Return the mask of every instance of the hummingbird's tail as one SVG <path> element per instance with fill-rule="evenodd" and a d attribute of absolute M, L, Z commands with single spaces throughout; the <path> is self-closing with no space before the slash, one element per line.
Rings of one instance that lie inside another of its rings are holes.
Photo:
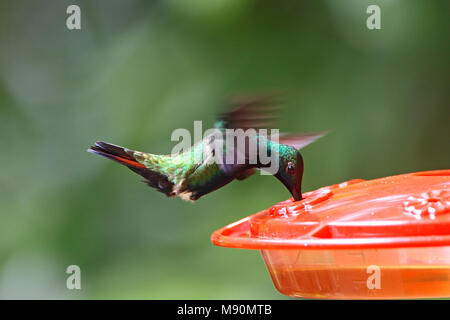
<path fill-rule="evenodd" d="M 136 160 L 133 156 L 135 151 L 124 148 L 120 146 L 115 145 L 100 141 L 97 141 L 94 146 L 91 146 L 88 150 L 88 152 L 100 155 L 122 164 L 128 167 L 134 171 L 141 169 L 146 169 L 146 167 L 138 162 Z"/>
<path fill-rule="evenodd" d="M 144 154 L 144 153 L 139 152 L 104 142 L 98 141 L 86 151 L 100 155 L 110 159 L 128 167 L 128 168 L 145 178 L 143 181 L 144 182 L 151 187 L 155 188 L 159 191 L 164 193 L 169 196 L 173 196 L 172 192 L 174 184 L 170 182 L 167 176 L 154 168 L 149 168 L 137 161 L 135 157 Z"/>

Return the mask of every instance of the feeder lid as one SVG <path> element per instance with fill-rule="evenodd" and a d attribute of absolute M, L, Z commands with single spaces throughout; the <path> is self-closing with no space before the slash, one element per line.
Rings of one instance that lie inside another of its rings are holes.
<path fill-rule="evenodd" d="M 326 187 L 303 194 L 303 200 L 294 202 L 292 198 L 274 205 L 270 208 L 236 222 L 214 232 L 211 237 L 213 243 L 220 246 L 253 249 L 286 249 L 290 248 L 317 249 L 386 248 L 437 246 L 450 245 L 450 170 L 437 170 L 399 175 L 366 181 L 357 179 Z"/>

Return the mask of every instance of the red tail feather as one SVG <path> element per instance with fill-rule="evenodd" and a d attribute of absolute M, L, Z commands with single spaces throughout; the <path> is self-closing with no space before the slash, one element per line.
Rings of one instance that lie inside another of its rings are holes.
<path fill-rule="evenodd" d="M 146 169 L 146 167 L 135 160 L 132 155 L 133 150 L 128 152 L 122 147 L 115 145 L 103 142 L 96 142 L 95 145 L 89 148 L 88 151 L 89 152 L 100 155 L 115 161 L 124 165 L 130 168 L 139 168 Z"/>

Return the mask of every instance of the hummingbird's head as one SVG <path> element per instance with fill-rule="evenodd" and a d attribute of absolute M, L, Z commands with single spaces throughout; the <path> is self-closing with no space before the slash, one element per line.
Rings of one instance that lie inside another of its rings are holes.
<path fill-rule="evenodd" d="M 302 181 L 303 171 L 303 160 L 301 155 L 299 151 L 293 147 L 287 145 L 280 149 L 279 168 L 275 175 L 288 189 L 291 193 L 294 199 L 294 201 L 298 201 L 302 199 L 301 185 Z"/>

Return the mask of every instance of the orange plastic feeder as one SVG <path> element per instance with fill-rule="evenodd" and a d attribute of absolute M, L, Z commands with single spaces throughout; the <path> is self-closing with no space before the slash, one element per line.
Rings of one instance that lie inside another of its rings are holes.
<path fill-rule="evenodd" d="M 276 288 L 283 294 L 295 297 L 345 299 L 428 298 L 450 297 L 450 170 L 439 170 L 400 175 L 367 181 L 358 179 L 304 193 L 304 200 L 294 202 L 292 198 L 216 231 L 212 234 L 211 239 L 216 246 L 261 250 L 264 259 Z"/>

